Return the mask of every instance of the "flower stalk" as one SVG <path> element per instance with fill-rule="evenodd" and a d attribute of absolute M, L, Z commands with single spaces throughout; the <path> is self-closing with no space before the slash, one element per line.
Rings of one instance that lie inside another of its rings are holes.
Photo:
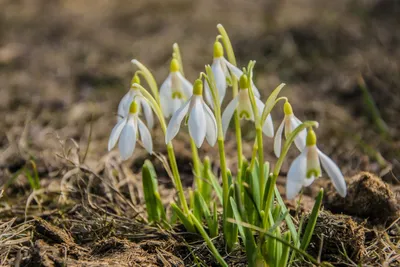
<path fill-rule="evenodd" d="M 238 167 L 238 178 L 241 174 L 241 167 L 243 162 L 242 141 L 242 136 L 241 132 L 239 115 L 235 111 L 234 118 L 236 138 L 237 149 Z M 225 48 L 229 62 L 235 66 L 237 66 L 236 59 L 230 39 L 224 27 L 220 24 L 218 24 L 217 27 L 221 37 L 218 39 L 221 39 Z M 232 74 L 232 96 L 235 97 L 238 95 L 238 82 L 236 77 Z"/>
<path fill-rule="evenodd" d="M 168 141 L 167 146 L 167 150 L 170 163 L 173 175 L 173 178 L 176 189 L 178 191 L 179 201 L 183 210 L 186 215 L 189 214 L 189 209 L 184 193 L 183 187 L 182 185 L 178 168 L 172 143 Z M 149 102 L 160 122 L 161 127 L 165 135 L 168 129 L 167 128 L 164 117 L 160 108 L 156 101 L 153 97 L 145 88 L 138 84 L 133 84 L 134 87 L 138 88 L 143 95 Z"/>

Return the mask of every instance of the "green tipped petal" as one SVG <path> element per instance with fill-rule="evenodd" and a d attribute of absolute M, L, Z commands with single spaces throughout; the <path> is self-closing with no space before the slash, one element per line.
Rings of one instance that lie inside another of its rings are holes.
<path fill-rule="evenodd" d="M 218 41 L 217 40 L 214 44 L 214 58 L 219 58 L 224 56 L 224 52 L 222 44 Z"/>

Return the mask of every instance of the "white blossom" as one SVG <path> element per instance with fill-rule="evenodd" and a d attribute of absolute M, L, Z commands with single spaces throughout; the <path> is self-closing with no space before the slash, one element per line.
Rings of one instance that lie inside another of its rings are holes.
<path fill-rule="evenodd" d="M 136 145 L 137 137 L 139 135 L 145 149 L 151 154 L 153 147 L 151 135 L 148 129 L 138 116 L 139 111 L 137 102 L 133 101 L 130 106 L 128 113 L 125 117 L 119 120 L 112 130 L 109 140 L 108 145 L 108 151 L 112 150 L 118 141 L 118 146 L 122 160 L 125 160 L 132 156 Z"/>
<path fill-rule="evenodd" d="M 188 122 L 189 134 L 193 139 L 197 147 L 201 146 L 205 138 L 211 146 L 215 145 L 217 138 L 217 127 L 215 118 L 210 108 L 205 103 L 202 97 L 203 84 L 202 84 L 201 80 L 196 80 L 194 87 L 193 94 L 188 101 L 174 113 L 167 127 L 166 139 L 166 143 L 169 143 L 177 134 L 180 128 L 181 123 L 187 114 L 188 116 Z"/>
<path fill-rule="evenodd" d="M 226 89 L 228 85 L 228 81 L 232 81 L 232 74 L 239 80 L 243 73 L 241 70 L 232 64 L 224 57 L 224 53 L 222 45 L 220 42 L 216 41 L 214 45 L 214 55 L 213 62 L 211 66 L 215 81 L 218 92 L 220 104 L 221 104 L 224 98 L 226 93 Z M 211 92 L 208 84 L 206 82 L 205 87 L 205 98 L 208 104 L 213 108 L 213 101 Z M 252 87 L 255 95 L 258 99 L 260 97 L 260 93 L 252 81 Z"/>
<path fill-rule="evenodd" d="M 281 153 L 282 135 L 284 129 L 286 139 L 292 131 L 302 124 L 302 123 L 293 113 L 291 105 L 287 101 L 284 105 L 284 110 L 285 116 L 276 133 L 274 140 L 274 152 L 277 158 Z M 307 134 L 305 128 L 297 135 L 294 141 L 297 148 L 301 151 L 303 151 L 305 144 Z"/>
<path fill-rule="evenodd" d="M 142 94 L 139 89 L 136 88 L 132 85 L 136 83 L 140 85 L 140 81 L 137 75 L 135 75 L 132 80 L 130 90 L 124 96 L 121 100 L 118 106 L 118 121 L 120 121 L 128 115 L 131 104 L 134 99 L 142 108 L 139 112 L 143 111 L 144 117 L 147 123 L 147 126 L 151 129 L 153 128 L 154 124 L 154 118 L 151 107 L 147 101 L 144 98 Z"/>
<path fill-rule="evenodd" d="M 240 77 L 240 88 L 239 92 L 237 96 L 233 98 L 224 111 L 222 117 L 222 126 L 224 135 L 226 134 L 229 124 L 235 111 L 237 111 L 240 119 L 244 119 L 254 121 L 254 114 L 251 103 L 250 99 L 249 90 L 247 87 L 247 78 L 245 74 Z M 269 137 L 273 137 L 274 135 L 273 121 L 270 115 L 268 115 L 262 127 L 263 133 Z M 263 102 L 259 98 L 255 97 L 255 103 L 257 107 L 258 115 L 261 116 L 265 106 Z"/>
<path fill-rule="evenodd" d="M 346 185 L 343 175 L 337 165 L 326 155 L 319 150 L 316 145 L 316 137 L 314 131 L 310 129 L 307 135 L 306 145 L 299 156 L 294 160 L 289 169 L 287 176 L 286 191 L 286 195 L 288 199 L 293 199 L 298 194 L 302 187 L 311 185 L 315 179 L 321 177 L 321 171 L 320 162 L 332 181 L 333 184 L 340 196 L 345 197 L 347 192 Z"/>
<path fill-rule="evenodd" d="M 170 67 L 170 72 L 168 76 L 161 86 L 160 91 L 160 95 L 161 107 L 163 114 L 167 119 L 169 117 L 173 114 L 192 96 L 192 91 L 193 85 L 187 80 L 182 75 L 179 70 L 179 64 L 176 59 L 172 59 Z"/>

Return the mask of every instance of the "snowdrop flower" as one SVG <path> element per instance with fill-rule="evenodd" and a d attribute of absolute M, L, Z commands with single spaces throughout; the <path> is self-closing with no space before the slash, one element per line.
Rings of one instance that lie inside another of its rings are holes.
<path fill-rule="evenodd" d="M 254 121 L 254 115 L 250 99 L 249 91 L 248 86 L 248 80 L 246 75 L 241 75 L 240 78 L 239 85 L 240 89 L 238 94 L 228 105 L 223 113 L 222 118 L 222 123 L 223 131 L 224 135 L 225 135 L 234 112 L 237 110 L 240 119 L 244 119 Z M 263 125 L 263 133 L 269 137 L 274 137 L 273 123 L 270 115 L 268 115 L 266 120 Z M 261 116 L 265 106 L 263 102 L 259 98 L 255 97 L 256 104 L 259 115 Z"/>
<path fill-rule="evenodd" d="M 129 114 L 129 110 L 132 102 L 135 98 L 138 103 L 142 108 L 147 124 L 150 129 L 152 129 L 154 125 L 154 119 L 153 114 L 151 108 L 149 104 L 144 98 L 141 93 L 139 89 L 138 89 L 133 86 L 136 82 L 136 84 L 140 84 L 140 80 L 138 76 L 138 75 L 135 74 L 131 82 L 131 87 L 128 93 L 124 95 L 124 96 L 121 100 L 118 106 L 118 121 L 122 120 Z"/>
<path fill-rule="evenodd" d="M 276 133 L 274 140 L 274 152 L 277 158 L 281 153 L 281 148 L 282 138 L 283 128 L 285 131 L 285 137 L 287 138 L 292 131 L 303 123 L 293 114 L 292 108 L 289 102 L 285 102 L 284 107 L 284 112 L 285 116 Z M 306 137 L 307 133 L 305 129 L 299 133 L 296 137 L 294 142 L 297 148 L 302 152 L 305 146 Z"/>
<path fill-rule="evenodd" d="M 321 177 L 321 171 L 320 162 L 330 178 L 335 188 L 342 197 L 346 197 L 346 184 L 343 176 L 337 165 L 327 156 L 318 149 L 316 145 L 316 136 L 314 131 L 310 129 L 307 134 L 306 141 L 306 146 L 301 153 L 293 162 L 289 169 L 287 176 L 286 193 L 288 199 L 293 199 L 298 193 L 302 187 L 311 185 L 315 179 Z"/>
<path fill-rule="evenodd" d="M 178 110 L 185 102 L 188 99 L 192 96 L 192 91 L 193 85 L 187 80 L 182 75 L 179 70 L 180 68 L 178 60 L 174 58 L 171 62 L 170 67 L 170 73 L 166 79 L 161 86 L 160 91 L 160 98 L 162 111 L 165 117 L 168 118 Z"/>
<path fill-rule="evenodd" d="M 231 75 L 234 75 L 238 80 L 242 76 L 243 72 L 238 68 L 229 62 L 224 56 L 224 52 L 222 44 L 218 40 L 214 44 L 214 55 L 213 62 L 211 66 L 214 76 L 216 84 L 218 90 L 219 98 L 221 104 L 226 94 L 226 89 L 228 85 L 228 80 L 230 83 L 232 79 Z M 212 95 L 210 89 L 207 83 L 205 85 L 205 97 L 208 104 L 213 108 L 213 104 Z M 252 81 L 252 87 L 255 95 L 258 99 L 260 96 L 259 91 Z"/>
<path fill-rule="evenodd" d="M 174 113 L 167 128 L 166 137 L 166 143 L 168 143 L 177 135 L 182 121 L 187 114 L 188 116 L 188 120 L 189 134 L 193 139 L 197 147 L 201 146 L 205 138 L 210 145 L 214 146 L 217 139 L 217 126 L 215 118 L 210 108 L 205 103 L 202 96 L 203 86 L 202 80 L 197 79 L 193 87 L 193 94 L 187 102 Z"/>
<path fill-rule="evenodd" d="M 152 139 L 149 131 L 145 124 L 141 120 L 138 116 L 139 112 L 139 108 L 137 102 L 133 101 L 130 106 L 128 114 L 116 124 L 112 130 L 109 140 L 108 145 L 108 150 L 113 149 L 119 139 L 118 146 L 122 160 L 128 159 L 133 153 L 135 148 L 138 132 L 144 147 L 152 155 Z"/>

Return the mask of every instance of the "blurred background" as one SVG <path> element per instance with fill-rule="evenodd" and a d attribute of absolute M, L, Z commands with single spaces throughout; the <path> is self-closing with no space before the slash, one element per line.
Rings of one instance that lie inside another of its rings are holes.
<path fill-rule="evenodd" d="M 127 91 L 135 69 L 129 61 L 135 57 L 151 69 L 159 84 L 165 79 L 168 73 L 173 43 L 177 42 L 181 48 L 186 77 L 193 82 L 205 65 L 212 63 L 212 46 L 217 34 L 216 25 L 222 23 L 230 35 L 240 67 L 247 65 L 248 60 L 257 60 L 255 79 L 265 102 L 269 93 L 282 82 L 288 84 L 282 93 L 290 98 L 296 115 L 302 120 L 315 119 L 321 123 L 318 130 L 319 146 L 339 164 L 347 177 L 361 170 L 372 171 L 391 184 L 397 184 L 400 173 L 400 2 L 393 0 L 344 0 L 330 1 L 308 0 L 234 0 L 230 1 L 144 0 L 129 1 L 115 0 L 0 0 L 0 176 L 6 177 L 18 170 L 31 158 L 35 159 L 41 176 L 47 176 L 63 167 L 62 163 L 54 154 L 61 149 L 59 139 L 74 138 L 83 149 L 87 146 L 91 124 L 93 128 L 86 164 L 94 167 L 107 152 L 107 139 L 116 119 L 115 115 L 119 100 Z M 244 138 L 250 142 L 243 151 L 249 157 L 254 133 L 245 130 Z M 265 140 L 267 159 L 274 160 L 271 140 Z M 276 128 L 283 115 L 280 107 L 272 113 Z M 227 149 L 231 149 L 233 163 L 235 147 L 233 135 L 228 135 Z M 155 138 L 156 150 L 164 152 L 163 138 Z M 176 144 L 180 157 L 185 157 L 186 144 Z M 203 147 L 200 153 L 212 156 L 210 147 Z M 288 164 L 282 169 L 287 172 Z"/>

